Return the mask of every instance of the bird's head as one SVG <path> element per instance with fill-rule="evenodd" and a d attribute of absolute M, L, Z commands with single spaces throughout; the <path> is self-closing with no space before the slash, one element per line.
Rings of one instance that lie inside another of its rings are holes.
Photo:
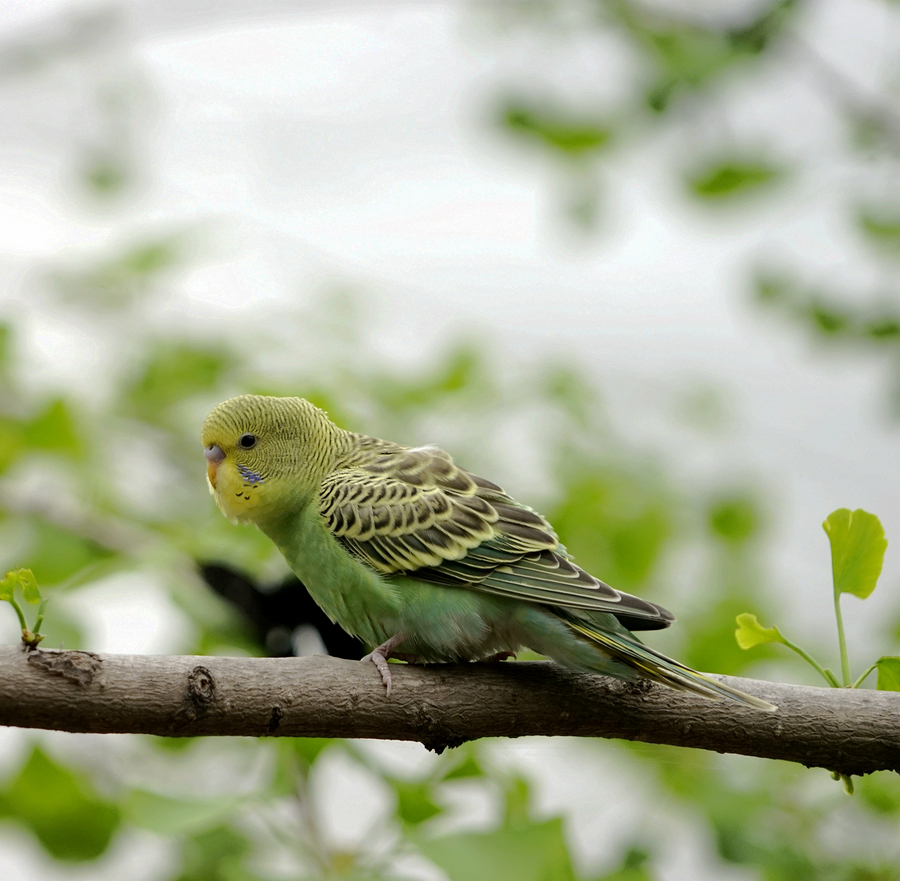
<path fill-rule="evenodd" d="M 304 399 L 243 395 L 228 400 L 215 407 L 205 420 L 200 436 L 206 458 L 209 487 L 224 515 L 234 522 L 258 524 L 272 514 L 282 513 L 288 508 L 308 504 L 323 478 L 333 467 L 341 431 L 328 418 L 326 414 Z"/>

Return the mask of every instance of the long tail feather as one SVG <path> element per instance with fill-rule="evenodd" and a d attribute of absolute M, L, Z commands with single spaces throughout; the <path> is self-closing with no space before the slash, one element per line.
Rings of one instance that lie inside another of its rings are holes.
<path fill-rule="evenodd" d="M 714 700 L 727 698 L 757 709 L 770 712 L 777 710 L 776 706 L 711 678 L 657 652 L 637 641 L 618 634 L 591 628 L 580 622 L 567 620 L 568 626 L 600 647 L 606 654 L 635 669 L 648 678 L 680 690 L 690 691 Z"/>

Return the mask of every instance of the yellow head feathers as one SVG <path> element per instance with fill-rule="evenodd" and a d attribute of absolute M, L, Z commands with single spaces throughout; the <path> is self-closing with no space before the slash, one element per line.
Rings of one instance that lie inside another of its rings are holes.
<path fill-rule="evenodd" d="M 332 466 L 342 432 L 330 422 L 326 414 L 304 399 L 243 395 L 228 400 L 215 407 L 206 418 L 201 433 L 201 441 L 204 447 L 209 485 L 222 512 L 234 522 L 259 522 L 266 518 L 276 503 L 282 510 L 287 503 L 307 503 Z"/>

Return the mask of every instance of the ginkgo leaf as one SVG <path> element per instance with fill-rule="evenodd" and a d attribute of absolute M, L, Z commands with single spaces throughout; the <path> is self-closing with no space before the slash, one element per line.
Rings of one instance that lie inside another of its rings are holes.
<path fill-rule="evenodd" d="M 17 570 L 17 579 L 22 588 L 24 599 L 29 603 L 35 605 L 39 604 L 42 598 L 36 579 L 31 569 L 26 568 Z"/>
<path fill-rule="evenodd" d="M 877 685 L 877 690 L 900 691 L 900 657 L 892 656 L 886 656 L 879 659 L 877 663 L 878 672 Z"/>
<path fill-rule="evenodd" d="M 777 627 L 763 627 L 754 614 L 750 613 L 741 613 L 736 617 L 737 628 L 735 632 L 736 641 L 741 648 L 746 650 L 758 645 L 771 642 L 785 643 L 784 639 Z"/>
<path fill-rule="evenodd" d="M 6 572 L 5 578 L 0 579 L 0 601 L 12 602 L 14 598 L 14 589 L 17 582 L 15 575 L 15 571 Z"/>
<path fill-rule="evenodd" d="M 876 516 L 861 509 L 853 511 L 843 508 L 831 513 L 823 524 L 831 545 L 834 587 L 836 596 L 842 593 L 851 593 L 862 599 L 867 598 L 874 590 L 882 569 L 884 555 L 887 545 L 883 527 Z"/>

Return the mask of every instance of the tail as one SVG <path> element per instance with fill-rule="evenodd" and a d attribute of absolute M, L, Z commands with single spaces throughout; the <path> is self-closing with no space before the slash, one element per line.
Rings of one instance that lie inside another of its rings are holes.
<path fill-rule="evenodd" d="M 771 712 L 777 710 L 776 706 L 711 678 L 657 652 L 639 642 L 636 638 L 612 632 L 608 632 L 568 619 L 565 623 L 579 634 L 599 646 L 605 654 L 638 671 L 647 678 L 678 690 L 689 691 L 714 700 L 727 698 L 756 709 Z"/>

